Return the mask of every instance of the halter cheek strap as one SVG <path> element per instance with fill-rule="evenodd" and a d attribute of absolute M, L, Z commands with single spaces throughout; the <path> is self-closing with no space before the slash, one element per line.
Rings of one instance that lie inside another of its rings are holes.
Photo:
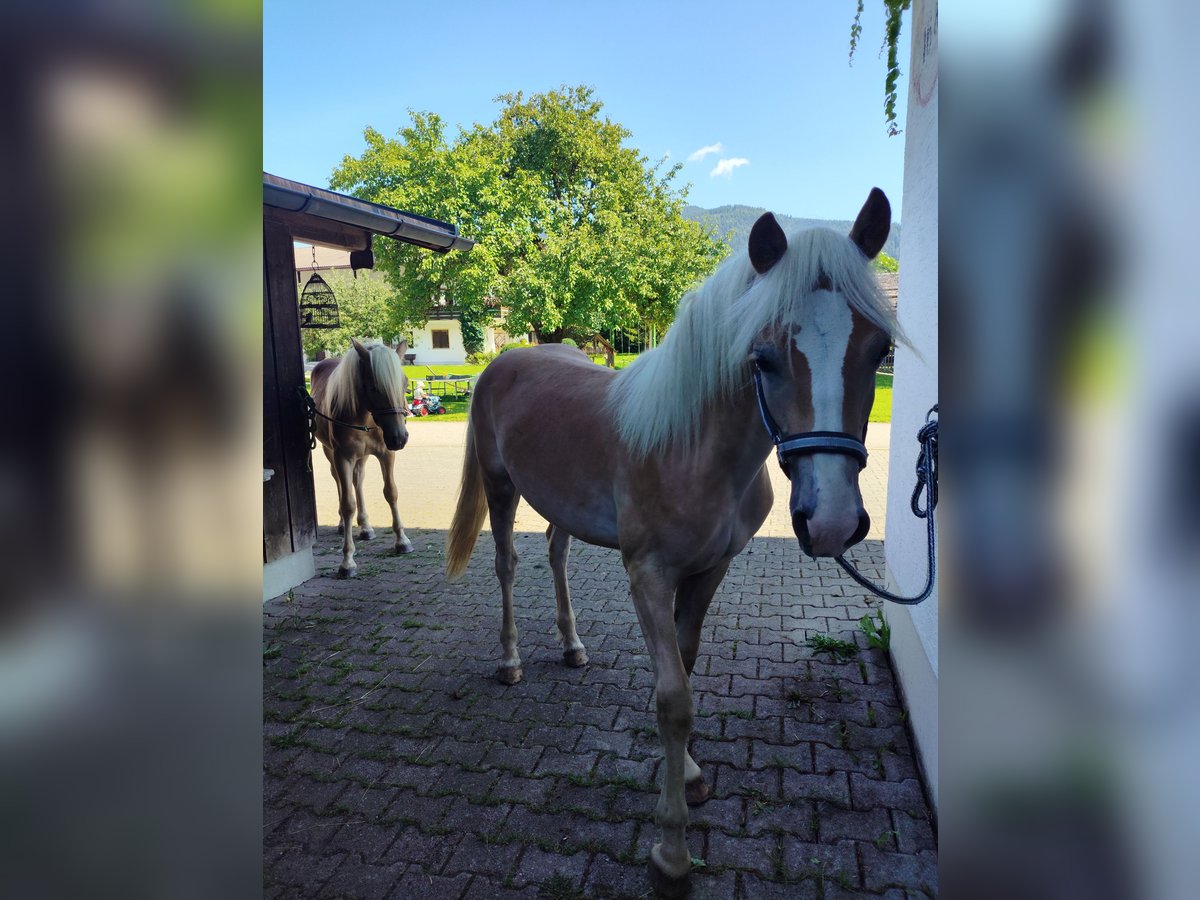
<path fill-rule="evenodd" d="M 756 363 L 754 369 L 754 378 L 757 401 L 764 425 L 775 446 L 780 465 L 787 473 L 786 464 L 789 458 L 795 455 L 831 452 L 852 456 L 858 460 L 861 470 L 867 463 L 868 453 L 864 443 L 852 435 L 841 432 L 817 431 L 783 435 L 766 402 L 762 382 L 762 372 Z"/>

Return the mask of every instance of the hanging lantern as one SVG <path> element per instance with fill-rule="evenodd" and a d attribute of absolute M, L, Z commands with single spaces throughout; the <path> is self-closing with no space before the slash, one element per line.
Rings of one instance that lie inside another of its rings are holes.
<path fill-rule="evenodd" d="M 331 329 L 340 327 L 339 311 L 335 294 L 319 273 L 314 272 L 301 293 L 299 308 L 301 328 L 318 329 Z"/>

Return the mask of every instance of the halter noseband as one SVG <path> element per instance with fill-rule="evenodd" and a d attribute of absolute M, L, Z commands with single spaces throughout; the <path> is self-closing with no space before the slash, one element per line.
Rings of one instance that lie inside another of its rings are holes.
<path fill-rule="evenodd" d="M 858 460 L 861 470 L 867 463 L 868 453 L 864 443 L 852 435 L 841 432 L 815 431 L 783 435 L 766 402 L 762 384 L 761 370 L 755 362 L 754 369 L 754 378 L 757 400 L 764 425 L 775 446 L 781 468 L 787 473 L 786 463 L 789 458 L 797 455 L 824 452 L 838 453 L 854 457 Z"/>

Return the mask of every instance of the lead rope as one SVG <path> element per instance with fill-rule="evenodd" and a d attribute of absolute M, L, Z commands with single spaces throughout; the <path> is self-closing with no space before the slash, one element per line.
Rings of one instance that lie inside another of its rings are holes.
<path fill-rule="evenodd" d="M 926 422 L 918 432 L 917 439 L 921 448 L 916 461 L 916 481 L 910 505 L 914 516 L 927 520 L 928 552 L 928 574 L 926 583 L 922 591 L 914 597 L 904 597 L 890 592 L 874 584 L 855 569 L 853 565 L 842 555 L 835 558 L 840 567 L 859 584 L 884 599 L 902 605 L 916 605 L 925 600 L 932 591 L 936 571 L 934 510 L 938 499 L 938 407 L 936 403 L 927 413 Z M 925 496 L 925 507 L 921 509 L 920 500 L 923 488 Z"/>
<path fill-rule="evenodd" d="M 309 425 L 310 449 L 315 449 L 316 441 L 315 419 L 318 416 L 336 424 L 352 429 L 370 433 L 374 426 L 365 426 L 341 421 L 333 418 L 323 413 L 318 409 L 314 400 L 305 387 L 302 385 L 298 387 L 298 392 L 305 403 Z"/>

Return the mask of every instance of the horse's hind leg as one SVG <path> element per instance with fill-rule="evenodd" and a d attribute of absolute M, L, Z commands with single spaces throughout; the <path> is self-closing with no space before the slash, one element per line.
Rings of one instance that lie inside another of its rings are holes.
<path fill-rule="evenodd" d="M 571 535 L 562 529 L 550 524 L 547 532 L 549 559 L 553 575 L 557 609 L 557 622 L 558 638 L 563 648 L 563 659 L 565 664 L 572 667 L 581 667 L 587 664 L 588 660 L 584 647 L 577 634 L 575 617 L 570 598 L 567 575 L 567 565 L 570 549 Z"/>
<path fill-rule="evenodd" d="M 714 568 L 685 578 L 676 590 L 675 615 L 676 638 L 685 670 L 690 678 L 697 659 L 702 625 L 712 599 L 728 569 L 730 561 L 725 561 Z M 684 760 L 685 795 L 688 805 L 699 805 L 709 798 L 711 791 L 700 769 L 685 748 Z"/>
<path fill-rule="evenodd" d="M 496 546 L 495 567 L 501 590 L 503 610 L 501 633 L 502 658 L 496 674 L 497 680 L 512 686 L 522 680 L 523 674 L 517 643 L 518 634 L 515 620 L 512 593 L 517 557 L 513 544 L 513 528 L 519 496 L 511 480 L 506 475 L 494 476 L 485 472 L 485 484 L 492 531 Z"/>
<path fill-rule="evenodd" d="M 395 537 L 394 549 L 397 554 L 405 554 L 413 551 L 414 547 L 404 531 L 398 510 L 398 491 L 394 476 L 394 463 L 396 452 L 388 450 L 378 456 L 383 477 L 385 498 L 390 506 L 392 517 L 392 525 Z"/>
<path fill-rule="evenodd" d="M 357 507 L 357 519 L 359 528 L 358 539 L 365 541 L 374 539 L 374 532 L 369 523 L 363 488 L 366 456 L 358 458 L 355 462 L 353 471 L 354 485 Z"/>

